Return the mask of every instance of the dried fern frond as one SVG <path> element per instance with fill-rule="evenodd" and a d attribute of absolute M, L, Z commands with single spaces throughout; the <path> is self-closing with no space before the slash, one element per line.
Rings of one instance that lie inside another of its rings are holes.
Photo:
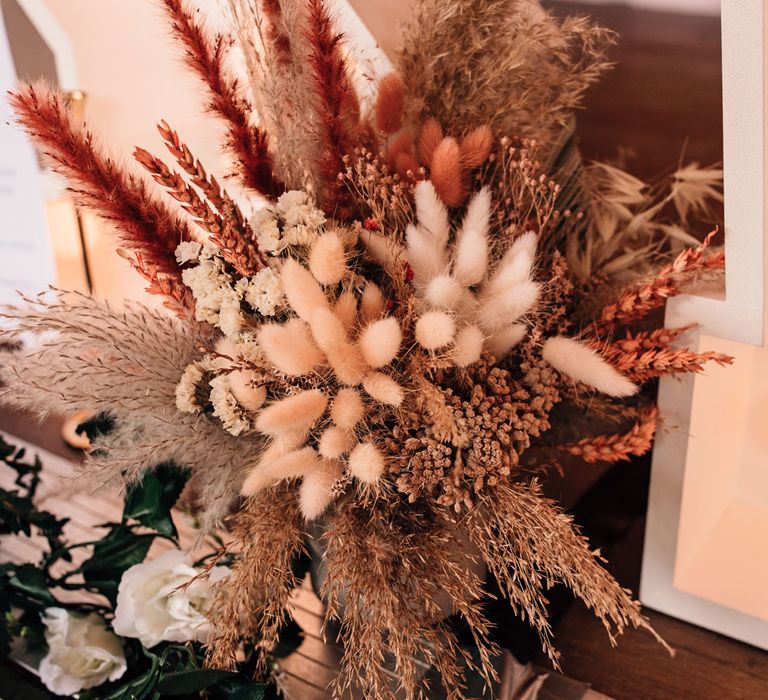
<path fill-rule="evenodd" d="M 65 106 L 65 97 L 41 84 L 23 86 L 9 97 L 19 121 L 42 150 L 54 169 L 67 179 L 71 190 L 82 205 L 91 209 L 115 227 L 115 233 L 120 244 L 140 255 L 144 265 L 149 266 L 158 274 L 180 281 L 180 272 L 175 259 L 175 250 L 180 242 L 192 239 L 186 224 L 149 194 L 144 183 L 115 162 L 95 141 L 91 133 L 79 123 Z"/>
<path fill-rule="evenodd" d="M 405 29 L 397 66 L 406 83 L 412 118 L 418 125 L 433 116 L 448 133 L 461 133 L 469 126 L 489 124 L 496 134 L 518 135 L 547 142 L 568 122 L 586 90 L 609 67 L 605 52 L 614 40 L 611 32 L 592 25 L 584 19 L 568 18 L 560 22 L 527 0 L 417 0 L 412 20 Z"/>
<path fill-rule="evenodd" d="M 227 146 L 237 160 L 240 176 L 246 186 L 267 197 L 274 198 L 284 191 L 284 186 L 274 171 L 266 134 L 263 130 L 250 123 L 252 108 L 239 94 L 239 87 L 236 80 L 226 75 L 224 65 L 227 42 L 221 33 L 209 38 L 204 28 L 186 7 L 184 0 L 162 0 L 176 36 L 185 49 L 186 62 L 192 71 L 197 74 L 210 93 L 209 110 L 222 118 L 227 128 Z"/>

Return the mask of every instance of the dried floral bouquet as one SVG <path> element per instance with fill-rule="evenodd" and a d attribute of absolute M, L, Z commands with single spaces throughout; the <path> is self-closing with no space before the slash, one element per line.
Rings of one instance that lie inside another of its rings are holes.
<path fill-rule="evenodd" d="M 725 355 L 693 353 L 679 344 L 685 329 L 660 329 L 655 311 L 692 281 L 715 279 L 723 270 L 723 254 L 686 233 L 689 217 L 706 218 L 719 199 L 720 171 L 689 166 L 650 186 L 610 164 L 582 164 L 570 138 L 573 116 L 584 92 L 605 70 L 612 35 L 582 19 L 556 20 L 530 0 L 418 0 L 394 71 L 377 80 L 372 98 L 363 99 L 354 55 L 335 28 L 325 0 L 230 0 L 231 34 L 209 34 L 195 11 L 180 0 L 162 0 L 188 64 L 208 89 L 210 111 L 222 118 L 240 197 L 228 194 L 166 123 L 159 127 L 175 165 L 139 148 L 134 155 L 160 189 L 114 161 L 67 109 L 61 96 L 41 85 L 21 87 L 11 98 L 19 119 L 81 202 L 113 223 L 122 253 L 177 316 L 132 305 L 118 311 L 88 297 L 55 292 L 2 312 L 14 325 L 1 339 L 16 342 L 31 333 L 39 338 L 2 363 L 3 402 L 44 412 L 91 408 L 111 414 L 116 427 L 96 440 L 83 471 L 100 483 L 133 482 L 158 464 L 172 462 L 188 468 L 206 529 L 228 523 L 237 559 L 231 576 L 217 583 L 215 633 L 208 641 L 208 664 L 232 669 L 243 641 L 254 641 L 266 658 L 298 582 L 291 565 L 313 523 L 322 530 L 326 618 L 339 621 L 344 654 L 335 693 L 354 687 L 367 698 L 395 697 L 388 664 L 407 698 L 428 695 L 416 657 L 435 667 L 448 697 L 462 698 L 464 662 L 493 683 L 495 647 L 481 601 L 486 566 L 515 611 L 537 630 L 546 653 L 556 665 L 545 592 L 558 581 L 567 584 L 604 623 L 612 642 L 628 625 L 651 630 L 632 597 L 613 580 L 567 514 L 543 495 L 537 476 L 570 454 L 589 462 L 622 460 L 649 450 L 660 417 L 645 384 L 664 374 L 700 371 L 705 362 L 729 363 Z M 445 617 L 461 615 L 474 636 L 478 662 L 467 659 Z M 239 55 L 243 77 L 236 80 L 226 56 Z"/>

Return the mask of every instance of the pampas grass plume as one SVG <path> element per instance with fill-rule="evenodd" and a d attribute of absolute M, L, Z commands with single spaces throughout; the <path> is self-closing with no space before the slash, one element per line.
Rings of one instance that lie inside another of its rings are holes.
<path fill-rule="evenodd" d="M 427 284 L 424 294 L 426 300 L 435 308 L 452 310 L 457 308 L 467 290 L 453 276 L 446 274 L 441 274 L 431 279 Z"/>
<path fill-rule="evenodd" d="M 272 403 L 261 411 L 256 420 L 256 429 L 266 434 L 278 434 L 310 426 L 321 417 L 327 405 L 327 398 L 324 393 L 316 389 L 303 391 Z"/>
<path fill-rule="evenodd" d="M 485 338 L 481 330 L 477 326 L 471 325 L 461 329 L 456 336 L 452 357 L 455 364 L 459 367 L 466 367 L 480 359 L 482 352 Z"/>
<path fill-rule="evenodd" d="M 288 257 L 281 268 L 281 282 L 287 301 L 299 317 L 305 321 L 309 322 L 314 311 L 319 308 L 328 308 L 328 302 L 322 289 L 311 273 L 294 259 Z"/>
<path fill-rule="evenodd" d="M 299 491 L 299 503 L 301 512 L 306 521 L 311 521 L 321 516 L 334 499 L 334 485 L 341 475 L 342 471 L 340 463 L 335 460 L 323 460 L 315 469 L 304 476 Z"/>
<path fill-rule="evenodd" d="M 361 481 L 368 484 L 374 484 L 380 479 L 384 472 L 385 468 L 384 456 L 376 446 L 369 442 L 357 444 L 350 454 L 348 462 L 348 468 L 351 474 Z"/>
<path fill-rule="evenodd" d="M 421 229 L 431 236 L 433 243 L 437 248 L 444 249 L 447 244 L 450 231 L 449 216 L 445 205 L 441 199 L 434 183 L 428 180 L 421 180 L 414 189 L 414 196 L 417 212 L 417 218 Z"/>
<path fill-rule="evenodd" d="M 488 331 L 495 331 L 514 322 L 533 308 L 538 299 L 540 289 L 538 284 L 530 281 L 525 281 L 500 291 L 492 291 L 481 298 L 478 310 L 478 319 L 482 327 Z"/>
<path fill-rule="evenodd" d="M 477 168 L 484 163 L 490 155 L 493 142 L 493 133 L 489 125 L 483 125 L 471 131 L 461 140 L 460 145 L 461 158 L 463 166 L 469 169 Z"/>
<path fill-rule="evenodd" d="M 484 186 L 472 199 L 469 204 L 460 230 L 457 236 L 454 270 L 454 274 L 465 286 L 477 285 L 485 276 L 488 264 L 488 231 L 491 213 L 491 201 L 490 190 Z"/>
<path fill-rule="evenodd" d="M 290 376 L 299 376 L 308 374 L 319 364 L 323 361 L 323 356 L 314 343 L 310 335 L 308 325 L 300 319 L 291 319 L 284 324 L 267 324 L 261 327 L 258 332 L 258 341 L 268 361 L 280 371 Z"/>
<path fill-rule="evenodd" d="M 398 73 L 392 72 L 385 76 L 380 82 L 378 88 L 378 93 L 375 108 L 375 120 L 377 128 L 386 134 L 392 134 L 399 130 L 402 123 L 405 97 L 405 84 Z"/>
<path fill-rule="evenodd" d="M 348 332 L 354 326 L 357 319 L 357 300 L 354 293 L 350 291 L 344 291 L 338 298 L 334 306 L 334 312 Z"/>
<path fill-rule="evenodd" d="M 424 122 L 419 135 L 419 152 L 422 162 L 426 163 L 430 163 L 438 144 L 443 140 L 444 134 L 440 124 L 435 118 L 429 118 Z"/>
<path fill-rule="evenodd" d="M 363 387 L 367 394 L 377 401 L 389 405 L 397 407 L 402 403 L 404 396 L 403 388 L 391 378 L 382 372 L 373 372 L 363 380 Z"/>
<path fill-rule="evenodd" d="M 592 349 L 576 340 L 560 336 L 556 336 L 546 340 L 542 350 L 542 357 L 558 371 L 576 381 L 592 387 L 603 393 L 613 397 L 622 398 L 633 395 L 638 391 L 638 387 L 620 373 Z"/>
<path fill-rule="evenodd" d="M 415 324 L 415 336 L 418 343 L 427 350 L 437 350 L 450 344 L 454 337 L 456 332 L 456 325 L 453 317 L 446 313 L 438 311 L 430 311 L 422 315 Z"/>
<path fill-rule="evenodd" d="M 331 419 L 334 424 L 340 428 L 347 431 L 353 429 L 356 425 L 362 419 L 364 411 L 364 404 L 359 392 L 351 388 L 343 388 L 337 392 L 332 405 L 330 413 Z"/>
<path fill-rule="evenodd" d="M 457 141 L 450 137 L 445 137 L 438 145 L 433 154 L 430 164 L 430 178 L 436 191 L 446 206 L 453 208 L 459 206 L 464 200 L 466 196 L 466 189 L 461 160 L 461 152 Z"/>
<path fill-rule="evenodd" d="M 301 477 L 318 468 L 319 460 L 316 451 L 308 446 L 301 449 L 289 452 L 273 459 L 262 459 L 257 466 L 252 469 L 246 478 L 241 488 L 241 494 L 246 497 L 255 495 L 272 483 L 279 480 Z"/>
<path fill-rule="evenodd" d="M 498 360 L 503 359 L 516 345 L 520 343 L 525 336 L 528 329 L 526 325 L 521 323 L 514 323 L 499 331 L 487 339 L 485 345 L 487 350 Z"/>
<path fill-rule="evenodd" d="M 353 434 L 336 426 L 332 426 L 324 431 L 320 437 L 318 443 L 318 450 L 320 455 L 328 459 L 335 459 L 349 451 L 354 443 L 354 438 Z"/>
<path fill-rule="evenodd" d="M 232 372 L 228 375 L 230 391 L 240 405 L 244 408 L 250 411 L 255 412 L 259 410 L 266 399 L 266 387 L 253 384 L 257 379 L 256 373 L 250 370 L 240 370 Z"/>
<path fill-rule="evenodd" d="M 386 306 L 386 302 L 383 294 L 380 288 L 373 282 L 367 281 L 365 285 L 361 299 L 360 306 L 361 316 L 364 321 L 369 322 L 379 318 L 384 313 Z"/>
<path fill-rule="evenodd" d="M 396 318 L 389 317 L 370 323 L 362 333 L 358 342 L 367 363 L 373 368 L 380 368 L 390 363 L 397 356 L 402 340 L 402 331 Z"/>
<path fill-rule="evenodd" d="M 347 262 L 343 242 L 335 232 L 329 231 L 318 237 L 312 245 L 309 257 L 309 268 L 315 278 L 321 285 L 329 286 L 338 284 L 347 270 Z"/>

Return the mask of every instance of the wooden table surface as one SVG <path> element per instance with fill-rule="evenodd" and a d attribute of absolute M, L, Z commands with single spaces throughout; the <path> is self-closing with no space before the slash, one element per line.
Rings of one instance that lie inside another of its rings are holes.
<path fill-rule="evenodd" d="M 688 159 L 710 164 L 722 159 L 722 114 L 721 105 L 719 23 L 718 19 L 668 15 L 617 6 L 587 5 L 570 2 L 546 3 L 561 11 L 587 12 L 623 35 L 613 55 L 619 66 L 589 95 L 586 110 L 578 116 L 582 150 L 586 157 L 614 157 L 622 146 L 631 146 L 633 157 L 627 162 L 632 171 L 646 178 L 675 166 L 683 149 Z M 556 626 L 557 644 L 563 654 L 563 671 L 570 677 L 590 683 L 594 689 L 619 700 L 768 700 L 768 653 L 652 611 L 646 611 L 658 632 L 677 650 L 673 660 L 646 633 L 628 632 L 613 650 L 601 627 L 581 604 L 566 604 Z M 549 490 L 576 508 L 579 521 L 615 535 L 613 544 L 605 550 L 612 570 L 622 583 L 636 591 L 642 552 L 643 523 L 648 474 L 648 461 L 619 466 L 609 472 L 596 470 L 572 474 L 549 484 Z M 297 700 L 320 698 L 318 679 L 331 672 L 336 660 L 332 651 L 323 647 L 319 634 L 319 602 L 307 591 L 297 598 L 297 617 L 310 633 L 287 670 L 299 682 Z M 75 455 L 58 438 L 56 418 L 39 427 L 26 416 L 0 412 L 0 428 L 61 455 Z M 501 616 L 497 622 L 501 628 L 514 623 Z"/>

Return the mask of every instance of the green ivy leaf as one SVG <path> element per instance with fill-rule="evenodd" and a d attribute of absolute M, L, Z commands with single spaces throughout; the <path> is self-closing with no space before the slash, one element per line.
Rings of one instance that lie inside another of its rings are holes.
<path fill-rule="evenodd" d="M 91 558 L 82 564 L 80 571 L 89 586 L 96 589 L 112 601 L 116 599 L 118 585 L 123 574 L 128 568 L 143 561 L 156 535 L 152 534 L 138 534 L 130 527 L 124 524 L 111 525 L 109 534 L 95 544 Z"/>
<path fill-rule="evenodd" d="M 159 697 L 156 691 L 158 679 L 160 678 L 160 658 L 146 651 L 146 655 L 151 659 L 151 667 L 144 673 L 126 683 L 121 684 L 106 695 L 98 694 L 98 689 L 93 697 L 101 700 L 144 700 L 153 699 Z"/>
<path fill-rule="evenodd" d="M 209 689 L 209 694 L 212 700 L 265 700 L 267 692 L 268 686 L 264 684 L 254 682 L 241 675 L 220 681 Z"/>
<path fill-rule="evenodd" d="M 238 678 L 239 674 L 227 671 L 211 669 L 192 669 L 188 670 L 163 674 L 156 688 L 158 692 L 169 695 L 185 695 L 203 690 L 223 681 Z"/>
<path fill-rule="evenodd" d="M 123 516 L 123 520 L 133 519 L 163 535 L 176 538 L 177 532 L 171 516 L 171 509 L 175 504 L 188 478 L 188 473 L 169 463 L 165 463 L 152 470 L 147 471 L 141 481 L 131 486 L 126 495 Z"/>
<path fill-rule="evenodd" d="M 30 564 L 24 564 L 16 568 L 8 583 L 8 587 L 11 592 L 20 593 L 39 601 L 44 605 L 49 606 L 56 605 L 56 601 L 48 589 L 48 580 L 44 571 Z"/>

